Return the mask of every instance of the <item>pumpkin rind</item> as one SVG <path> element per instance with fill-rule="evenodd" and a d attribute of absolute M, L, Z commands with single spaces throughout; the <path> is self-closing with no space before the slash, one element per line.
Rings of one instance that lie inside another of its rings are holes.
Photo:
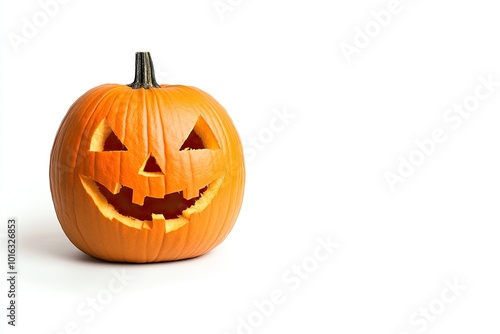
<path fill-rule="evenodd" d="M 102 85 L 88 91 L 71 106 L 57 133 L 50 158 L 50 186 L 57 217 L 66 235 L 82 251 L 92 256 L 109 261 L 128 262 L 153 262 L 183 259 L 202 255 L 221 243 L 233 227 L 242 203 L 245 173 L 241 141 L 227 112 L 212 96 L 196 88 L 178 85 L 157 85 L 154 80 L 147 88 L 113 84 Z M 122 203 L 126 198 L 120 191 L 132 189 L 132 204 L 138 208 L 144 203 L 167 201 L 173 193 L 178 200 L 195 204 L 182 210 L 181 218 L 163 219 L 161 215 L 153 214 L 148 221 L 121 215 L 100 191 L 99 186 L 107 188 L 107 196 L 116 196 Z M 192 131 L 196 131 L 206 149 L 180 149 Z M 104 151 L 103 139 L 112 132 L 125 148 Z M 151 171 L 145 171 L 146 164 L 152 156 L 157 166 Z"/>

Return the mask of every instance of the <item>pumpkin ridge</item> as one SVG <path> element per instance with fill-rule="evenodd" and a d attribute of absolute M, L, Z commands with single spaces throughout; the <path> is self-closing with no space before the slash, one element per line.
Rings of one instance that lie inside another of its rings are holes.
<path fill-rule="evenodd" d="M 88 250 L 90 248 L 89 243 L 86 239 L 85 234 L 81 230 L 79 225 L 78 218 L 75 225 L 78 233 L 81 237 L 81 239 L 85 244 Z M 111 89 L 103 92 L 103 94 L 95 104 L 96 108 L 100 104 L 105 97 L 113 90 L 119 87 L 117 86 L 111 87 Z M 78 217 L 77 211 L 76 211 L 78 203 L 75 203 L 75 200 L 78 196 L 73 195 L 73 216 Z M 85 111 L 82 115 L 86 115 L 88 111 L 91 107 L 93 103 L 90 103 L 85 106 L 84 112 Z M 95 108 L 88 117 L 87 121 L 84 127 L 85 129 L 89 123 L 95 109 Z M 76 140 L 77 142 L 76 147 L 81 147 L 82 136 Z M 96 88 L 105 89 L 107 85 L 103 85 Z M 82 98 L 90 92 L 89 91 L 83 95 Z M 73 182 L 75 182 L 75 172 L 73 178 Z M 73 189 L 74 195 L 77 189 Z M 69 110 L 74 110 L 71 106 Z M 76 160 L 74 164 L 78 163 Z M 86 99 L 82 99 L 83 101 Z"/>
<path fill-rule="evenodd" d="M 162 114 L 160 110 L 161 110 L 159 103 L 160 103 L 159 99 L 159 95 L 157 90 L 153 90 L 153 95 L 155 96 L 156 106 L 156 113 L 158 117 L 160 120 L 160 124 L 159 124 L 161 131 L 161 133 L 165 133 L 166 131 L 163 124 L 164 124 L 164 120 Z M 162 141 L 163 145 L 159 151 L 161 151 L 166 152 L 168 148 L 167 147 L 166 139 L 165 136 L 162 136 Z M 166 191 L 167 186 L 166 183 L 166 178 L 163 186 Z M 168 173 L 169 171 L 164 170 L 163 173 Z M 165 164 L 167 164 L 167 161 L 165 161 Z"/>

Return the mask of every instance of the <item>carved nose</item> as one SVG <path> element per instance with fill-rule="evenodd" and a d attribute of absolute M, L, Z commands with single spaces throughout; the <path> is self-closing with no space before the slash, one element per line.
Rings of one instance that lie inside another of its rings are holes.
<path fill-rule="evenodd" d="M 156 158 L 151 154 L 147 159 L 143 165 L 143 166 L 139 172 L 141 174 L 148 176 L 155 176 L 164 175 L 164 174 L 161 168 L 158 164 Z"/>

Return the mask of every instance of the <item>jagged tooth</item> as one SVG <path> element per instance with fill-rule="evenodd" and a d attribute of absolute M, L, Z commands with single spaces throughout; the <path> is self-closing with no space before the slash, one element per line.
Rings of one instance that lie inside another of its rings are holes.
<path fill-rule="evenodd" d="M 190 188 L 183 190 L 183 198 L 187 200 L 194 198 L 199 196 L 199 189 L 195 189 L 191 187 L 192 188 Z"/>
<path fill-rule="evenodd" d="M 157 231 L 163 233 L 165 233 L 165 229 L 166 221 L 163 214 L 154 214 L 153 212 L 152 217 L 152 224 L 151 228 L 153 231 Z"/>
<path fill-rule="evenodd" d="M 118 182 L 116 182 L 112 190 L 111 191 L 112 193 L 116 195 L 118 192 L 119 194 L 119 192 L 122 187 L 122 185 Z"/>
<path fill-rule="evenodd" d="M 106 211 L 109 216 L 107 216 L 109 220 L 110 220 L 114 219 L 117 214 L 118 214 L 116 210 L 111 204 L 107 203 L 106 205 L 107 205 Z"/>
<path fill-rule="evenodd" d="M 144 200 L 145 196 L 137 191 L 134 190 L 133 193 L 132 198 L 132 202 L 135 204 L 139 205 L 143 205 L 144 204 Z"/>
<path fill-rule="evenodd" d="M 161 223 L 162 219 L 164 221 L 165 219 L 163 214 L 154 214 L 153 212 L 152 217 L 152 221 L 160 221 Z"/>

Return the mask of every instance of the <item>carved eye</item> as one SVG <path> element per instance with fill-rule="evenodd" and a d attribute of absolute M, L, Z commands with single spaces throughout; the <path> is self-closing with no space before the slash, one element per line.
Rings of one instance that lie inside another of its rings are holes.
<path fill-rule="evenodd" d="M 99 125 L 95 131 L 92 138 L 90 147 L 90 151 L 94 152 L 115 151 L 129 151 L 126 147 L 120 140 L 113 131 L 105 119 Z"/>
<path fill-rule="evenodd" d="M 180 149 L 181 151 L 186 150 L 193 150 L 204 149 L 206 148 L 203 143 L 202 139 L 200 137 L 196 132 L 194 128 L 193 128 L 188 137 L 183 144 Z"/>
<path fill-rule="evenodd" d="M 207 149 L 219 149 L 220 147 L 214 134 L 204 119 L 200 116 L 197 121 L 193 128 L 187 137 L 182 145 L 179 150 L 182 151 L 194 150 Z"/>

